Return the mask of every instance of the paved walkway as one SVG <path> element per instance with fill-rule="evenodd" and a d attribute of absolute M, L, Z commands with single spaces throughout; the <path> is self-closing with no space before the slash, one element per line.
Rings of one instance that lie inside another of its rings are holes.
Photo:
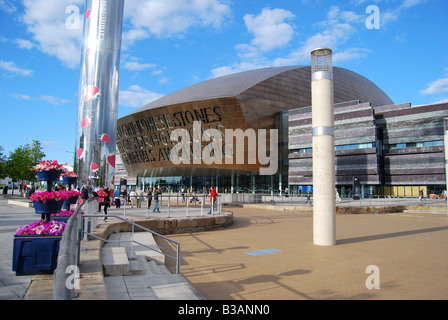
<path fill-rule="evenodd" d="M 8 200 L 4 199 L 0 199 L 0 282 L 0 300 L 20 300 L 25 294 L 27 289 L 31 281 L 31 276 L 17 276 L 12 270 L 13 237 L 17 229 L 21 226 L 35 221 L 41 216 L 35 214 L 33 209 L 8 204 Z M 17 189 L 14 193 L 18 194 Z"/>
<path fill-rule="evenodd" d="M 287 212 L 232 208 L 234 215 L 234 225 L 224 230 L 171 236 L 173 240 L 180 242 L 182 247 L 182 273 L 201 293 L 208 300 L 236 300 L 354 299 L 448 299 L 448 240 L 448 216 L 444 209 L 435 214 L 421 211 L 392 214 L 337 215 L 337 245 L 329 247 L 314 246 L 312 237 L 313 223 L 312 214 L 298 214 Z M 366 282 L 372 284 L 374 274 L 380 289 L 367 289 Z M 368 266 L 376 266 L 378 272 L 371 274 Z"/>

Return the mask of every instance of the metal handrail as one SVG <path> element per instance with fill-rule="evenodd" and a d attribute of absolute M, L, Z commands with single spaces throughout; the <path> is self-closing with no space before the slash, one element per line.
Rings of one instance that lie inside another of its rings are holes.
<path fill-rule="evenodd" d="M 134 222 L 120 216 L 107 214 L 109 215 L 83 215 L 83 218 L 99 218 L 103 217 L 112 218 L 116 218 L 125 222 L 135 227 L 135 226 L 143 230 L 170 242 L 175 244 L 177 249 L 176 252 L 176 258 L 170 255 L 140 243 L 134 240 L 128 242 L 136 243 L 148 249 L 159 253 L 163 255 L 172 259 L 176 260 L 176 274 L 180 274 L 180 260 L 181 256 L 180 243 L 173 240 L 158 233 L 144 227 Z M 115 242 L 111 240 L 107 240 L 93 234 L 84 231 L 84 234 L 86 234 L 97 239 L 101 240 L 105 242 Z M 119 242 L 127 242 L 122 240 Z"/>
<path fill-rule="evenodd" d="M 100 237 L 85 231 L 83 227 L 85 218 L 95 218 L 106 217 L 106 215 L 89 214 L 81 215 L 82 209 L 85 204 L 98 200 L 95 198 L 91 198 L 76 207 L 74 212 L 67 222 L 65 229 L 60 242 L 57 267 L 54 272 L 53 289 L 53 300 L 70 300 L 78 295 L 74 285 L 69 286 L 67 282 L 71 276 L 69 271 L 75 271 L 75 278 L 80 276 L 77 272 L 70 267 L 77 266 L 81 263 L 80 258 L 81 242 L 84 236 L 87 235 L 106 242 L 114 242 Z M 135 223 L 122 217 L 114 215 L 107 215 L 107 217 L 113 217 L 132 225 L 132 232 L 135 226 L 141 229 L 175 244 L 177 249 L 176 258 L 170 255 L 133 240 L 133 242 L 138 244 L 148 249 L 164 255 L 165 256 L 176 260 L 176 274 L 180 274 L 180 262 L 181 252 L 179 243 L 160 234 Z"/>
<path fill-rule="evenodd" d="M 68 287 L 67 282 L 69 275 L 66 270 L 71 266 L 76 266 L 81 262 L 79 261 L 80 255 L 80 246 L 82 239 L 80 230 L 82 230 L 82 219 L 79 219 L 79 215 L 81 214 L 83 206 L 87 203 L 95 199 L 90 199 L 85 201 L 80 205 L 78 205 L 74 212 L 67 222 L 59 246 L 59 252 L 57 262 L 57 267 L 54 272 L 53 289 L 53 300 L 70 300 L 78 294 L 74 287 L 70 288 Z M 77 276 L 75 272 L 75 277 Z"/>
<path fill-rule="evenodd" d="M 159 194 L 159 204 L 162 204 L 162 200 L 166 202 L 165 204 L 167 209 L 169 219 L 171 216 L 171 207 L 175 207 L 180 208 L 184 207 L 186 210 L 186 217 L 190 217 L 189 212 L 190 207 L 197 208 L 198 202 L 201 210 L 201 216 L 205 215 L 204 214 L 204 208 L 207 209 L 204 205 L 210 205 L 211 203 L 209 194 L 183 194 L 185 195 L 177 194 L 166 193 L 162 194 Z M 133 196 L 125 195 L 115 196 L 114 199 L 118 198 L 123 201 L 124 217 L 126 218 L 127 209 L 129 209 L 128 203 L 127 199 L 135 199 L 137 207 L 141 206 L 142 201 L 138 202 L 137 200 L 142 199 L 148 200 L 146 194 L 142 196 Z M 217 200 L 214 206 L 217 208 L 213 210 L 216 214 L 222 212 L 222 195 L 218 194 L 220 195 L 216 195 Z M 149 210 L 146 205 L 146 217 L 149 218 Z M 180 199 L 182 199 L 180 203 L 179 202 Z M 176 202 L 173 205 L 172 202 Z M 112 200 L 111 203 L 112 206 Z"/>

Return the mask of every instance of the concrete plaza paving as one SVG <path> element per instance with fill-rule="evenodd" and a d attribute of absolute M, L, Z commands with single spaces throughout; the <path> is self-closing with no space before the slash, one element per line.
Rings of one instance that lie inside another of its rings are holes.
<path fill-rule="evenodd" d="M 421 210 L 390 214 L 337 215 L 337 245 L 328 247 L 314 246 L 312 236 L 312 214 L 234 208 L 234 225 L 224 230 L 172 236 L 173 240 L 180 242 L 182 247 L 182 273 L 199 291 L 207 300 L 236 300 L 355 299 L 448 299 L 448 217 L 445 210 L 429 213 Z M 369 266 L 377 266 L 379 289 L 367 289 L 366 282 L 371 283 L 373 273 L 365 273 Z"/>
<path fill-rule="evenodd" d="M 30 284 L 31 280 L 31 276 L 17 276 L 12 270 L 13 237 L 18 227 L 36 221 L 36 217 L 41 217 L 34 213 L 34 209 L 8 204 L 8 199 L 0 199 L 0 282 L 0 300 L 17 300 L 22 299 L 26 292 L 26 290 Z M 16 189 L 15 193 L 19 194 Z"/>

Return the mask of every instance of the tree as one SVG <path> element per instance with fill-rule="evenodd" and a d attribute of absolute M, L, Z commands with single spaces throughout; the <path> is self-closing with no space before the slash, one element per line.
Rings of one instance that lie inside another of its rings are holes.
<path fill-rule="evenodd" d="M 2 146 L 0 146 L 0 179 L 4 179 L 7 175 L 6 168 L 6 156 L 4 154 L 4 150 Z"/>
<path fill-rule="evenodd" d="M 28 144 L 17 148 L 10 154 L 8 159 L 6 162 L 6 174 L 14 181 L 34 181 L 36 175 L 35 171 L 30 171 L 30 169 L 39 163 L 45 156 L 42 150 L 40 142 L 33 140 L 33 145 Z"/>

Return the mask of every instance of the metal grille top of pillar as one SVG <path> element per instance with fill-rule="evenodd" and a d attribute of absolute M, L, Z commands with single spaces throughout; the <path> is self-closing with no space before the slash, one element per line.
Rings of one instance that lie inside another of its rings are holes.
<path fill-rule="evenodd" d="M 329 79 L 333 80 L 332 52 L 332 50 L 328 48 L 319 48 L 311 51 L 312 64 L 311 66 L 312 80 L 325 79 Z"/>
<path fill-rule="evenodd" d="M 443 118 L 444 134 L 447 135 L 448 135 L 448 117 L 444 117 L 446 118 Z"/>

